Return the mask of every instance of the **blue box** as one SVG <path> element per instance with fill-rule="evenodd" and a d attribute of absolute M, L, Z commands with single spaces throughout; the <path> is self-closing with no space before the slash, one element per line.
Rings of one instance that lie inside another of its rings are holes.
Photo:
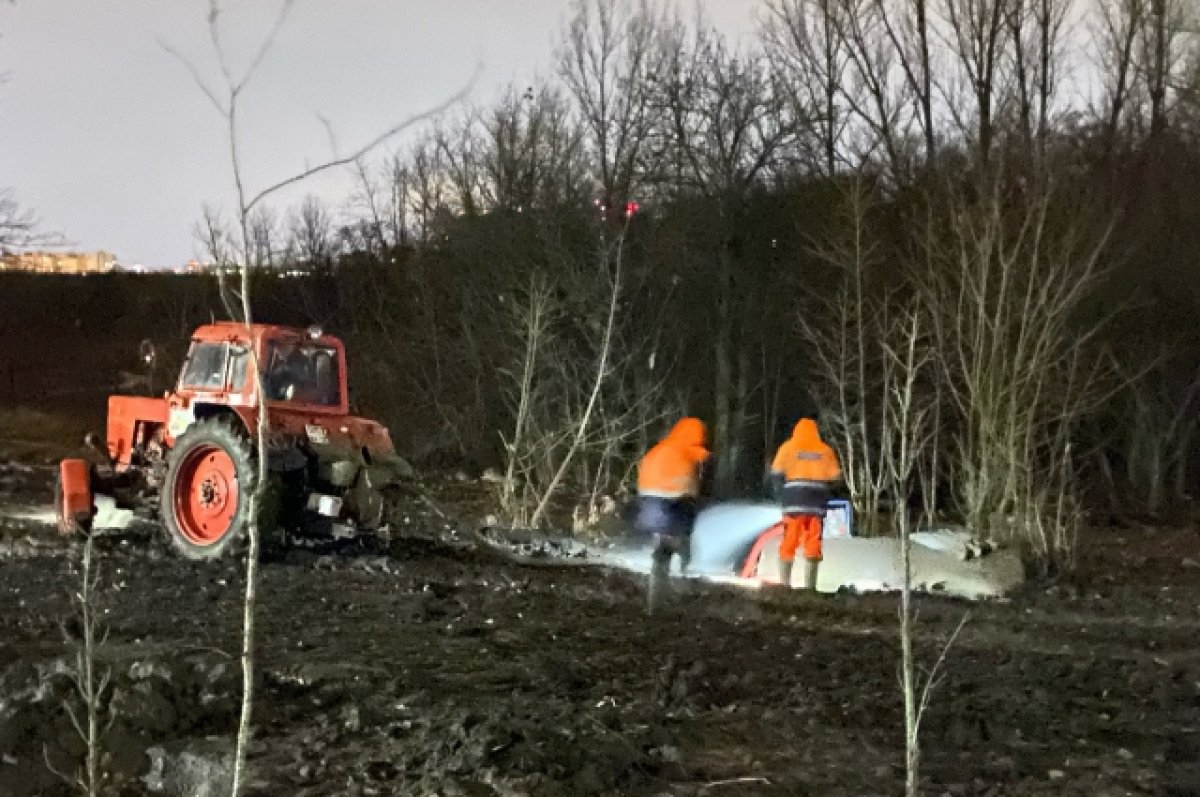
<path fill-rule="evenodd" d="M 853 512 L 850 502 L 844 499 L 832 499 L 826 503 L 826 513 L 823 525 L 822 539 L 853 537 Z"/>

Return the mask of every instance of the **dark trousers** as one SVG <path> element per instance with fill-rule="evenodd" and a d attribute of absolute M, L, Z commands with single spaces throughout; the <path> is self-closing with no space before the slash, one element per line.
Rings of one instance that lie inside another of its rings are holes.
<path fill-rule="evenodd" d="M 691 559 L 691 534 L 696 516 L 695 500 L 689 499 L 668 499 L 648 496 L 640 498 L 637 524 L 638 530 L 653 537 L 654 542 L 649 587 L 649 611 L 653 613 L 662 602 L 669 577 L 671 560 L 677 554 L 680 559 L 680 573 L 686 573 Z"/>
<path fill-rule="evenodd" d="M 638 500 L 638 508 L 635 524 L 637 530 L 643 534 L 657 536 L 665 534 L 690 536 L 695 522 L 697 511 L 695 498 L 667 498 L 652 496 L 641 496 Z"/>

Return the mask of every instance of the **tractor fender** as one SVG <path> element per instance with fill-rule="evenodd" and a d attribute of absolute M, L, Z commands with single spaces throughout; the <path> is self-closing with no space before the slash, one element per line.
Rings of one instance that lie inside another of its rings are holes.
<path fill-rule="evenodd" d="M 61 533 L 70 534 L 77 528 L 88 530 L 95 514 L 94 497 L 92 492 L 90 463 L 82 459 L 65 459 L 60 462 L 58 475 L 56 495 L 56 512 L 57 524 Z"/>

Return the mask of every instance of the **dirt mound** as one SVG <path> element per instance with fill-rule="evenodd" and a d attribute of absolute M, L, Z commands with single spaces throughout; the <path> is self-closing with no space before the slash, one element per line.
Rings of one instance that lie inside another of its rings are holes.
<path fill-rule="evenodd" d="M 531 562 L 542 561 L 564 563 L 586 563 L 590 556 L 589 546 L 564 536 L 556 536 L 533 530 L 489 526 L 478 531 L 476 535 L 477 540 L 492 549 L 506 554 L 517 559 Z"/>
<path fill-rule="evenodd" d="M 135 649 L 104 646 L 97 657 L 97 679 L 108 684 L 97 707 L 103 730 L 101 766 L 111 787 L 118 790 L 151 770 L 148 749 L 167 740 L 192 740 L 215 734 L 229 734 L 235 725 L 240 691 L 240 672 L 226 656 L 202 652 L 170 657 L 147 657 Z M 86 713 L 77 685 L 78 666 L 72 658 L 57 658 L 36 662 L 19 661 L 0 673 L 0 749 L 8 751 L 8 766 L 0 767 L 0 794 L 18 796 L 48 794 L 64 785 L 58 773 L 72 775 L 78 771 L 87 749 L 75 726 L 76 719 L 82 723 Z"/>

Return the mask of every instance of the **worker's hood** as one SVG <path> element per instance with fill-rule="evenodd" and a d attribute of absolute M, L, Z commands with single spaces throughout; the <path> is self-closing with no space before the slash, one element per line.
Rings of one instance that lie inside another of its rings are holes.
<path fill-rule="evenodd" d="M 824 442 L 820 436 L 818 428 L 814 420 L 808 418 L 804 418 L 799 421 L 794 428 L 792 435 L 792 440 L 805 450 L 810 450 L 820 445 Z"/>
<path fill-rule="evenodd" d="M 688 447 L 704 447 L 706 442 L 706 430 L 702 421 L 693 417 L 686 417 L 679 420 L 672 429 L 668 436 L 668 440 L 678 445 Z"/>

